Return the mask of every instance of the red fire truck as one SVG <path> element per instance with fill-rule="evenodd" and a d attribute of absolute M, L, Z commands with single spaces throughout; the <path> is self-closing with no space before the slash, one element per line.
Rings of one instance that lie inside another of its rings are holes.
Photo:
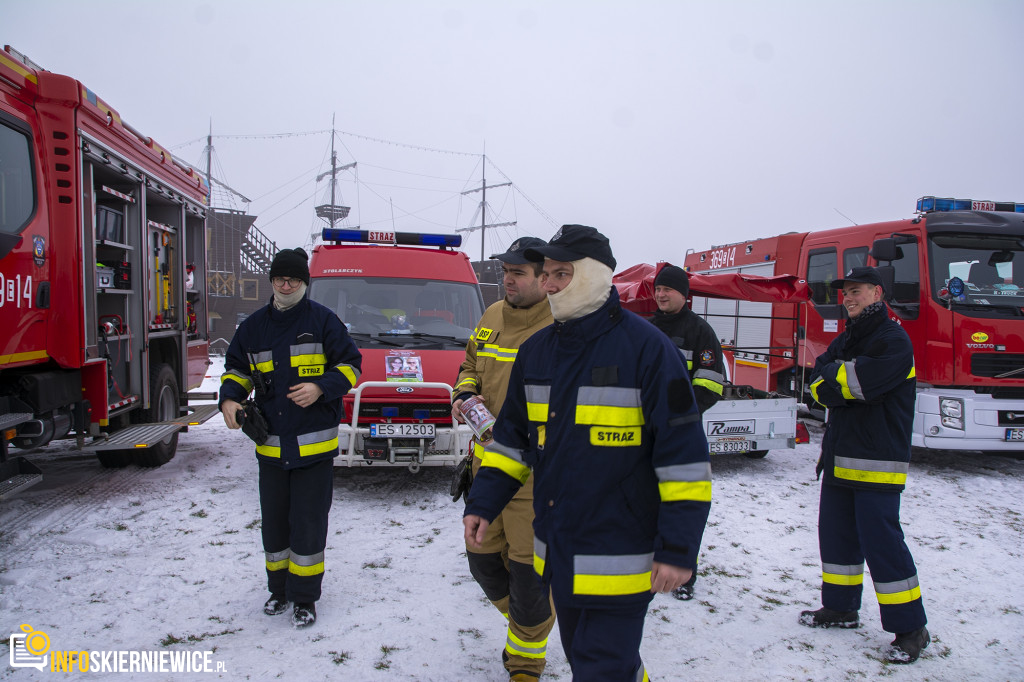
<path fill-rule="evenodd" d="M 741 272 L 760 275 L 788 273 L 804 278 L 811 289 L 813 305 L 749 303 L 695 298 L 693 303 L 734 351 L 733 380 L 799 396 L 810 405 L 806 379 L 815 359 L 844 327 L 844 311 L 830 283 L 857 265 L 878 265 L 883 275 L 888 305 L 908 333 L 914 346 L 918 392 L 912 445 L 932 449 L 1024 452 L 1024 204 L 926 197 L 918 200 L 914 218 L 805 233 L 795 233 L 714 247 L 685 255 L 685 267 L 691 272 Z"/>
<path fill-rule="evenodd" d="M 215 414 L 215 406 L 188 414 L 186 390 L 200 386 L 207 368 L 205 216 L 208 190 L 196 172 L 175 162 L 166 150 L 128 125 L 114 109 L 76 79 L 44 70 L 7 45 L 0 53 L 0 330 L 0 498 L 39 480 L 39 468 L 9 448 L 27 451 L 73 434 L 79 447 L 95 451 L 103 466 L 159 466 L 174 457 L 178 432 Z"/>
<path fill-rule="evenodd" d="M 483 313 L 483 299 L 468 255 L 454 249 L 461 244 L 461 236 L 453 235 L 371 231 L 328 228 L 322 232 L 324 243 L 314 247 L 310 264 L 310 298 L 336 311 L 363 355 L 362 372 L 358 386 L 344 398 L 345 416 L 339 431 L 340 456 L 335 459 L 336 466 L 406 466 L 415 473 L 422 465 L 455 465 L 466 453 L 471 435 L 469 428 L 454 421 L 451 415 L 451 393 L 472 331 Z"/>

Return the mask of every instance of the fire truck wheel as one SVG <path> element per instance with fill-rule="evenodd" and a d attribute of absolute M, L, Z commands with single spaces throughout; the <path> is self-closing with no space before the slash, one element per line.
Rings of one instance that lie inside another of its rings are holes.
<path fill-rule="evenodd" d="M 768 454 L 768 450 L 758 450 L 756 451 L 750 451 L 743 453 L 745 457 L 752 459 L 760 459 L 764 458 Z"/>
<path fill-rule="evenodd" d="M 100 451 L 95 453 L 102 467 L 109 468 L 122 468 L 130 464 L 132 460 L 131 455 L 135 453 L 121 451 Z"/>
<path fill-rule="evenodd" d="M 152 392 L 149 410 L 146 414 L 145 422 L 152 423 L 173 420 L 179 416 L 179 389 L 176 376 L 170 365 L 163 364 L 156 367 L 151 375 L 150 387 Z M 167 463 L 174 457 L 176 451 L 178 436 L 177 432 L 164 440 L 150 447 L 135 453 L 135 462 L 141 467 L 157 467 Z"/>

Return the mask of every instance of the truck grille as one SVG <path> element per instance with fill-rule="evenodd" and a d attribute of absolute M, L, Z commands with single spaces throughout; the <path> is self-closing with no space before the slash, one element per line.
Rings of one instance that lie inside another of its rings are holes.
<path fill-rule="evenodd" d="M 429 414 L 428 419 L 451 419 L 451 406 L 446 403 L 402 403 L 396 404 L 367 402 L 360 402 L 360 417 L 383 418 L 381 410 L 385 407 L 398 407 L 398 418 L 414 419 L 414 410 L 427 410 Z"/>
<path fill-rule="evenodd" d="M 974 353 L 971 357 L 970 373 L 975 376 L 988 377 L 993 377 L 1016 370 L 1023 370 L 1018 374 L 1006 378 L 1024 379 L 1024 354 L 992 353 Z"/>

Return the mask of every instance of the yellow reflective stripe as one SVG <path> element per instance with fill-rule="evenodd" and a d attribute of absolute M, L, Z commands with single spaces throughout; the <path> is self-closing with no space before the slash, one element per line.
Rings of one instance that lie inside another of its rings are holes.
<path fill-rule="evenodd" d="M 711 502 L 712 497 L 712 481 L 666 481 L 658 483 L 660 498 L 662 502 L 683 501 Z"/>
<path fill-rule="evenodd" d="M 538 576 L 542 576 L 544 572 L 545 563 L 546 563 L 545 559 L 541 557 L 534 553 L 533 558 L 533 563 L 534 569 Z"/>
<path fill-rule="evenodd" d="M 841 389 L 843 397 L 847 399 L 855 399 L 855 398 L 848 384 L 846 365 L 845 361 L 844 363 L 840 364 L 837 373 L 836 379 Z"/>
<path fill-rule="evenodd" d="M 813 382 L 810 386 L 810 390 L 812 397 L 815 401 L 820 403 L 819 395 L 818 394 L 818 390 L 822 383 L 824 383 L 824 379 L 820 377 L 817 381 Z"/>
<path fill-rule="evenodd" d="M 546 438 L 546 425 L 539 425 L 537 428 L 538 444 L 537 442 L 538 447 L 542 448 L 545 446 Z"/>
<path fill-rule="evenodd" d="M 228 372 L 223 375 L 221 379 L 222 386 L 228 380 L 237 382 L 245 390 L 247 395 L 253 388 L 253 383 L 250 379 Z"/>
<path fill-rule="evenodd" d="M 921 598 L 920 586 L 916 586 L 908 590 L 892 593 L 880 593 L 876 591 L 876 595 L 879 603 L 888 605 L 895 604 L 904 604 Z"/>
<path fill-rule="evenodd" d="M 5 355 L 0 355 L 0 365 L 26 361 L 44 359 L 49 357 L 47 351 L 43 350 L 37 351 L 30 351 Z"/>
<path fill-rule="evenodd" d="M 595 405 L 576 405 L 576 424 L 585 425 L 628 426 L 640 426 L 645 423 L 642 408 L 638 407 L 626 407 Z"/>
<path fill-rule="evenodd" d="M 345 377 L 353 387 L 357 384 L 358 378 L 354 369 L 352 366 L 345 364 L 340 364 L 334 368 L 345 376 Z"/>
<path fill-rule="evenodd" d="M 828 584 L 849 586 L 854 585 L 859 585 L 863 583 L 863 573 L 853 575 L 829 573 L 823 571 L 822 578 L 823 582 Z"/>
<path fill-rule="evenodd" d="M 518 348 L 505 348 L 492 344 L 485 344 L 482 348 L 477 351 L 478 357 L 488 357 L 493 358 L 499 361 L 513 362 L 516 358 Z"/>
<path fill-rule="evenodd" d="M 288 565 L 289 573 L 300 576 L 310 576 L 324 573 L 324 561 L 308 566 L 299 565 L 289 560 Z"/>
<path fill-rule="evenodd" d="M 462 392 L 471 389 L 475 392 L 478 386 L 478 382 L 476 378 L 472 377 L 467 377 L 455 385 L 453 394 Z"/>
<path fill-rule="evenodd" d="M 516 655 L 528 658 L 538 659 L 542 659 L 546 657 L 546 653 L 547 637 L 538 642 L 530 642 L 517 637 L 510 629 L 508 632 L 505 650 L 511 655 Z"/>
<path fill-rule="evenodd" d="M 836 466 L 834 469 L 834 476 L 841 479 L 861 482 L 900 485 L 905 485 L 907 477 L 907 473 L 897 472 L 889 472 L 869 471 L 856 469 L 844 468 Z"/>
<path fill-rule="evenodd" d="M 485 449 L 481 461 L 481 467 L 492 467 L 500 470 L 524 484 L 529 477 L 530 471 L 528 466 L 505 455 L 494 451 L 490 449 Z"/>
<path fill-rule="evenodd" d="M 290 357 L 291 367 L 297 367 L 307 365 L 325 365 L 327 360 L 325 354 L 319 353 L 321 354 L 308 354 L 294 355 Z"/>
<path fill-rule="evenodd" d="M 590 445 L 609 447 L 620 447 L 639 446 L 641 443 L 641 427 L 624 427 L 620 428 L 614 427 L 592 426 L 590 429 Z"/>
<path fill-rule="evenodd" d="M 484 451 L 484 446 L 475 440 L 473 443 L 473 455 L 478 458 L 482 460 Z"/>
<path fill-rule="evenodd" d="M 279 445 L 273 445 L 265 444 L 256 446 L 256 453 L 268 457 L 277 458 L 281 458 L 281 449 Z"/>
<path fill-rule="evenodd" d="M 338 449 L 338 438 L 336 434 L 334 437 L 328 440 L 307 444 L 300 444 L 298 447 L 300 457 L 311 456 Z"/>
<path fill-rule="evenodd" d="M 527 417 L 529 421 L 537 422 L 546 423 L 549 406 L 549 403 L 535 403 L 527 402 Z"/>
<path fill-rule="evenodd" d="M 712 380 L 695 378 L 692 383 L 694 387 L 702 387 L 719 395 L 722 395 L 723 391 L 723 386 L 719 383 Z"/>
<path fill-rule="evenodd" d="M 286 569 L 289 562 L 290 552 L 289 548 L 279 552 L 266 552 L 265 555 L 266 565 L 267 569 L 273 571 Z"/>
<path fill-rule="evenodd" d="M 916 366 L 912 366 L 910 371 L 907 377 L 907 379 L 915 378 L 916 376 Z"/>
<path fill-rule="evenodd" d="M 266 568 L 271 571 L 282 570 L 289 566 L 289 559 L 283 559 L 285 560 L 273 561 L 273 562 L 268 560 L 266 563 Z"/>
<path fill-rule="evenodd" d="M 573 594 L 609 596 L 634 594 L 651 590 L 651 571 L 637 574 L 617 575 L 606 575 L 578 574 L 573 577 Z"/>
<path fill-rule="evenodd" d="M 269 361 L 261 362 L 254 364 L 250 363 L 250 368 L 256 371 L 263 373 L 273 373 L 273 361 L 271 360 Z"/>

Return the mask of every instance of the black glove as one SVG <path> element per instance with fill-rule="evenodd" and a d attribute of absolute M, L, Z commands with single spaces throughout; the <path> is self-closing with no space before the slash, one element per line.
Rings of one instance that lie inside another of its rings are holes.
<path fill-rule="evenodd" d="M 257 445 L 264 445 L 268 439 L 269 433 L 268 425 L 265 418 L 257 406 L 252 400 L 244 402 L 243 409 L 236 412 L 236 420 L 240 423 L 242 431 Z"/>
<path fill-rule="evenodd" d="M 472 454 L 465 457 L 456 467 L 451 483 L 450 492 L 452 496 L 453 502 L 457 502 L 461 497 L 465 497 L 465 502 L 468 502 L 468 495 L 472 482 Z"/>
<path fill-rule="evenodd" d="M 820 455 L 815 467 L 816 475 L 816 480 L 819 480 L 822 472 L 823 472 L 824 468 L 823 455 Z"/>

